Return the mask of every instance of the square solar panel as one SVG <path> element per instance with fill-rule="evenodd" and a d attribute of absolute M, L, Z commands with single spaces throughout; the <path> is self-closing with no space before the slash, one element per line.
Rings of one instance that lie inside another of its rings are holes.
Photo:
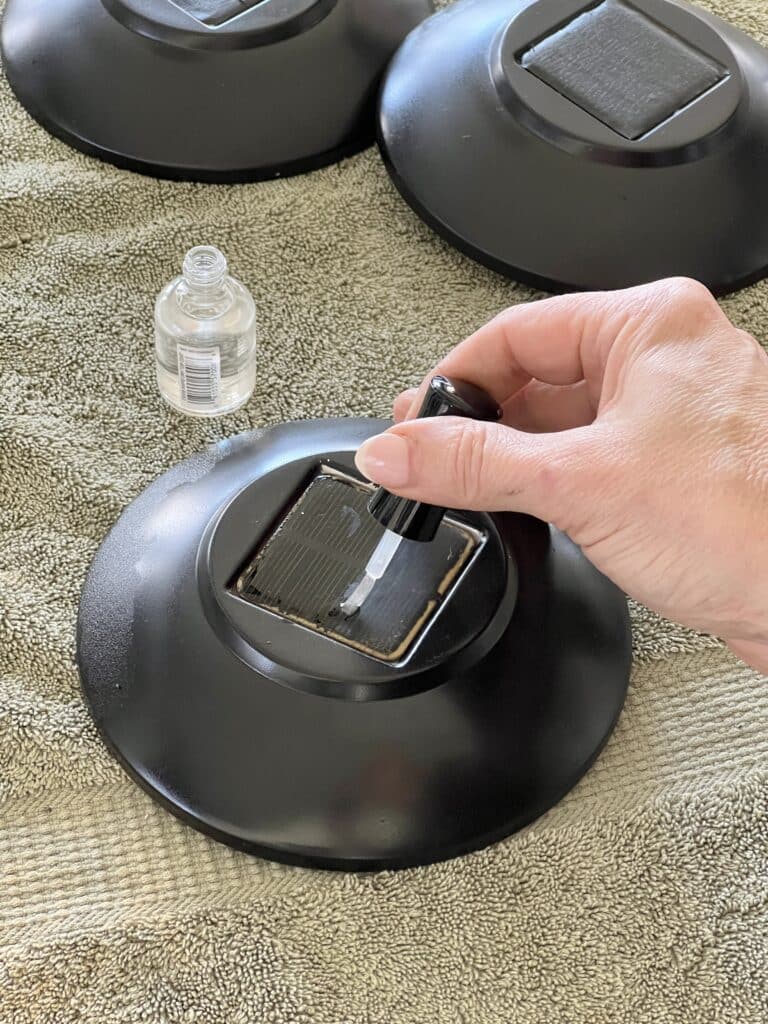
<path fill-rule="evenodd" d="M 520 65 L 627 140 L 636 140 L 660 125 L 727 77 L 729 72 L 716 61 L 656 22 L 625 0 L 603 0 L 529 48 L 519 58 Z"/>
<path fill-rule="evenodd" d="M 485 534 L 446 515 L 434 540 L 428 543 L 403 540 L 387 570 L 358 612 L 347 618 L 339 607 L 362 577 L 366 565 L 385 530 L 366 509 L 373 488 L 325 468 L 313 478 L 264 541 L 238 572 L 231 590 L 242 599 L 382 661 L 400 661 L 419 638 L 485 538 Z"/>

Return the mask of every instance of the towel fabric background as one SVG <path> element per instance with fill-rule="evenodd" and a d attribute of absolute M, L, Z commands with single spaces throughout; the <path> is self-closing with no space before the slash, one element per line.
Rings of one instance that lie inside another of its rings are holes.
<path fill-rule="evenodd" d="M 406 873 L 351 876 L 279 867 L 229 850 L 179 824 L 128 781 L 99 741 L 80 697 L 73 652 L 77 598 L 90 558 L 125 505 L 158 473 L 216 439 L 245 429 L 306 416 L 388 414 L 391 395 L 418 380 L 441 353 L 503 307 L 533 294 L 475 266 L 433 236 L 398 199 L 374 150 L 314 174 L 284 181 L 231 187 L 167 183 L 120 171 L 69 150 L 29 119 L 0 80 L 0 273 L 0 1021 L 4 1024 L 159 1022 L 166 1024 L 430 1024 L 764 1022 L 768 1017 L 768 686 L 718 645 L 633 607 L 636 661 L 627 707 L 615 735 L 592 772 L 558 807 L 525 832 L 474 856 Z M 259 367 L 256 394 L 244 411 L 214 424 L 185 419 L 165 409 L 155 388 L 152 346 L 152 302 L 191 244 L 217 243 L 256 298 L 259 312 Z M 765 341 L 768 336 L 768 283 L 725 300 L 727 314 Z M 712 0 L 706 4 L 768 44 L 765 0 Z"/>

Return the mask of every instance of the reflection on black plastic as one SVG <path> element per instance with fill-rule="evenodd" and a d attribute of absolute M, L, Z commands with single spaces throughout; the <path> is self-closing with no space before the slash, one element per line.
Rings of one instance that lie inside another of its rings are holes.
<path fill-rule="evenodd" d="M 176 7 L 189 14 L 201 23 L 213 27 L 221 25 L 257 5 L 263 0 L 170 0 Z"/>

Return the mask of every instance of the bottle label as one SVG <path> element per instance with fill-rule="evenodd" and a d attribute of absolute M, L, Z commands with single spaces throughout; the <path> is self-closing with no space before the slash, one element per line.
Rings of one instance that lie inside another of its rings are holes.
<path fill-rule="evenodd" d="M 182 400 L 191 405 L 202 408 L 214 406 L 218 403 L 221 379 L 220 351 L 218 347 L 201 350 L 180 345 L 178 349 L 178 364 L 180 391 Z"/>

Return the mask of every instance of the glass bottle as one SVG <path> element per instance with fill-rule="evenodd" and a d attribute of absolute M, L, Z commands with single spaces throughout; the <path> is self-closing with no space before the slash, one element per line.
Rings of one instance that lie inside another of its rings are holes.
<path fill-rule="evenodd" d="M 155 348 L 158 385 L 162 396 L 174 408 L 188 415 L 210 417 L 229 413 L 239 408 L 250 398 L 255 385 L 255 306 L 249 291 L 239 282 L 227 274 L 227 263 L 223 254 L 214 246 L 197 246 L 186 254 L 181 275 L 170 282 L 158 296 L 155 307 Z"/>

